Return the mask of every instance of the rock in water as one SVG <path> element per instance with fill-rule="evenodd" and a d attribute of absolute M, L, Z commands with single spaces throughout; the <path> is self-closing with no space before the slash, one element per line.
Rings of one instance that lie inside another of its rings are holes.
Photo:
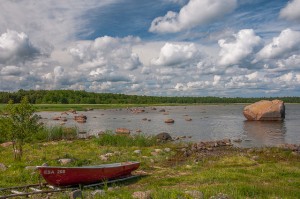
<path fill-rule="evenodd" d="M 262 100 L 260 101 L 255 103 L 247 106 L 244 109 L 243 113 L 245 117 L 249 120 L 259 120 L 264 121 L 262 120 L 274 121 L 283 120 L 285 117 L 285 106 L 283 101 L 279 100 L 268 101 L 266 100 Z"/>

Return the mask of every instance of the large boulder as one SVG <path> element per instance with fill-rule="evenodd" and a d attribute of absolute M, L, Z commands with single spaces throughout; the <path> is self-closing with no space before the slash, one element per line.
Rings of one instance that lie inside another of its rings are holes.
<path fill-rule="evenodd" d="M 259 120 L 264 121 L 262 120 L 274 121 L 283 120 L 285 117 L 285 106 L 283 101 L 279 100 L 267 101 L 268 100 L 263 100 L 250 105 L 249 105 L 245 107 L 243 113 L 245 117 L 249 120 Z"/>

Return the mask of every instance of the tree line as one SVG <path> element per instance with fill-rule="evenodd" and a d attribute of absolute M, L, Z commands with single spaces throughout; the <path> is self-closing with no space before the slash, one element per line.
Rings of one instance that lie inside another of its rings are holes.
<path fill-rule="evenodd" d="M 84 91 L 72 90 L 24 90 L 20 90 L 15 92 L 0 92 L 0 103 L 5 104 L 11 100 L 15 103 L 20 103 L 23 97 L 27 97 L 28 101 L 32 104 L 150 104 L 173 103 L 185 103 L 189 104 L 196 103 L 253 103 L 262 99 L 269 100 L 278 99 L 282 100 L 286 103 L 300 103 L 300 97 L 257 97 L 253 98 L 231 97 L 216 97 L 212 96 L 200 97 L 176 97 L 154 96 L 149 96 L 127 95 L 123 94 L 103 93 L 97 93 Z"/>

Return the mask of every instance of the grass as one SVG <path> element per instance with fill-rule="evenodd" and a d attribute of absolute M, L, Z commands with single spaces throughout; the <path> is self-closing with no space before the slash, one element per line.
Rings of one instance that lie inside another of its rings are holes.
<path fill-rule="evenodd" d="M 186 190 L 194 190 L 201 191 L 206 199 L 221 193 L 231 198 L 300 198 L 300 155 L 278 148 L 261 148 L 253 150 L 230 148 L 218 148 L 211 152 L 205 152 L 193 153 L 190 157 L 185 157 L 180 149 L 183 147 L 189 147 L 184 143 L 156 143 L 153 138 L 142 135 L 135 137 L 115 136 L 108 132 L 99 138 L 93 138 L 85 140 L 65 140 L 26 144 L 24 150 L 25 155 L 22 161 L 18 162 L 14 161 L 11 147 L 0 147 L 0 163 L 7 165 L 7 170 L 4 171 L 0 170 L 0 187 L 5 187 L 25 184 L 38 183 L 38 174 L 31 170 L 25 170 L 26 166 L 36 165 L 40 165 L 46 162 L 50 165 L 60 165 L 58 159 L 67 157 L 75 160 L 67 166 L 93 165 L 131 160 L 142 162 L 139 171 L 147 172 L 147 176 L 139 179 L 112 185 L 113 190 L 103 187 L 106 191 L 104 196 L 95 196 L 92 198 L 132 198 L 132 193 L 136 191 L 145 191 L 150 190 L 152 198 L 192 198 L 185 193 Z M 106 162 L 99 157 L 108 153 L 114 154 L 109 156 Z M 55 198 L 69 198 L 64 194 L 57 194 Z M 84 194 L 89 195 L 91 190 L 84 190 Z M 141 154 L 133 153 L 137 149 L 141 150 Z M 156 149 L 161 149 L 160 153 L 153 153 Z M 170 152 L 165 151 L 164 148 L 171 148 Z M 253 160 L 252 156 L 258 156 L 258 159 Z"/>
<path fill-rule="evenodd" d="M 132 136 L 120 135 L 116 135 L 110 132 L 107 132 L 102 135 L 99 138 L 95 139 L 96 143 L 101 146 L 106 146 L 125 147 L 131 147 L 135 146 L 140 147 L 146 147 L 155 146 L 157 143 L 156 138 L 153 136 L 147 136 L 143 134 L 137 134 Z"/>

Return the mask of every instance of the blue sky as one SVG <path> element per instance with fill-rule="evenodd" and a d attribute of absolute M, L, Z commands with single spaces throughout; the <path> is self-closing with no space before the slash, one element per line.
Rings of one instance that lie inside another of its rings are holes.
<path fill-rule="evenodd" d="M 136 0 L 63 0 L 40 1 L 30 0 L 7 0 L 0 3 L 0 91 L 13 91 L 21 89 L 68 89 L 143 95 L 182 96 L 236 96 L 245 97 L 268 96 L 300 96 L 300 0 L 278 0 L 274 1 L 264 0 L 162 0 L 158 1 Z"/>

